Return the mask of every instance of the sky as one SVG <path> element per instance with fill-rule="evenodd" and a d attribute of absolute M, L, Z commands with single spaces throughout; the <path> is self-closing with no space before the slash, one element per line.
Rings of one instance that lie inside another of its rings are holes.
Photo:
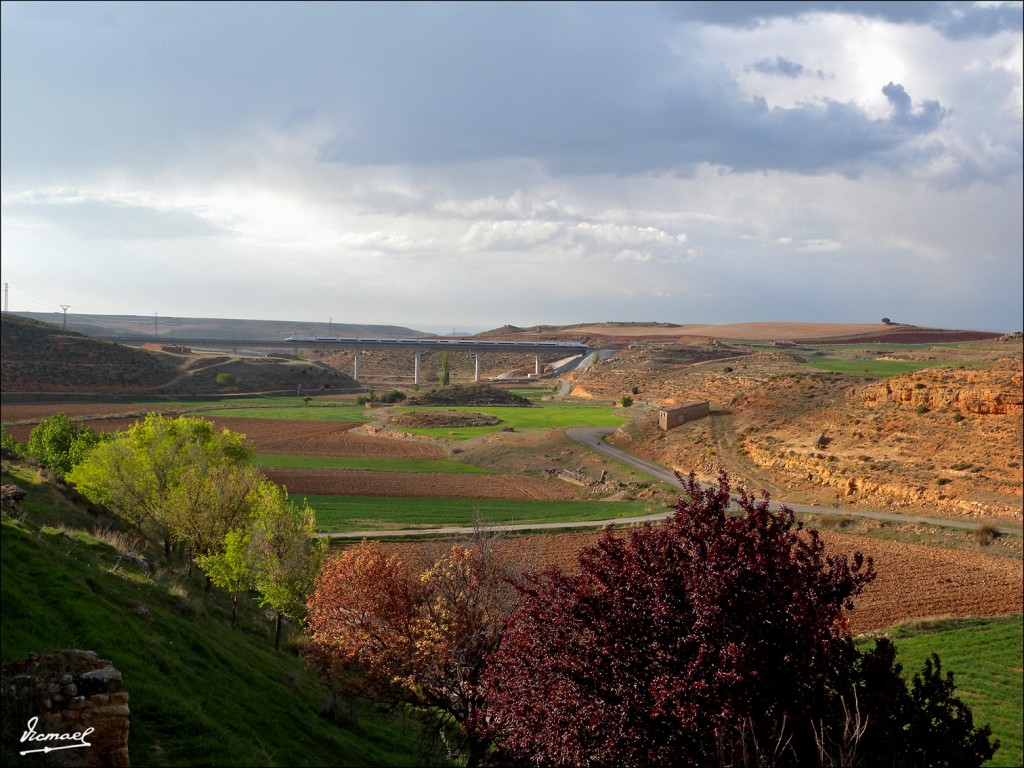
<path fill-rule="evenodd" d="M 1006 331 L 1024 327 L 1022 213 L 1022 3 L 940 2 L 472 3 L 468 2 L 54 3 L 11 1 L 0 4 L 0 195 L 2 199 L 2 278 L 11 311 L 113 314 L 375 323 L 438 331 L 606 321 L 716 323 L 767 321 L 875 323 L 883 318 L 930 327 Z"/>

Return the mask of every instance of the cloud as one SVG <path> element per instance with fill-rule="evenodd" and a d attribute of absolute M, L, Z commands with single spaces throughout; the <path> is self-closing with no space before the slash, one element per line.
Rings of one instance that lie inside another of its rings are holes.
<path fill-rule="evenodd" d="M 924 101 L 918 110 L 913 110 L 912 101 L 903 86 L 890 82 L 881 89 L 893 108 L 893 124 L 907 126 L 916 132 L 929 133 L 934 130 L 948 113 L 937 101 Z"/>
<path fill-rule="evenodd" d="M 789 18 L 798 19 L 825 14 L 845 14 L 897 24 L 928 26 L 951 40 L 990 36 L 1004 32 L 1020 32 L 1022 28 L 1022 8 L 1019 2 L 985 3 L 955 2 L 890 2 L 886 0 L 875 2 L 851 2 L 840 0 L 801 0 L 789 2 L 762 2 L 758 0 L 740 0 L 731 2 L 681 2 L 665 3 L 663 7 L 676 18 L 702 23 L 746 29 L 754 28 L 774 20 Z"/>
<path fill-rule="evenodd" d="M 3 216 L 14 221 L 27 221 L 75 233 L 81 238 L 129 241 L 162 240 L 176 240 L 207 237 L 222 234 L 223 229 L 193 210 L 155 206 L 139 201 L 93 198 L 79 190 L 36 190 L 14 195 L 5 195 L 3 203 Z"/>
<path fill-rule="evenodd" d="M 802 65 L 781 56 L 777 56 L 773 59 L 764 58 L 751 65 L 750 69 L 766 75 L 777 75 L 792 79 L 808 76 L 812 76 L 822 80 L 826 77 L 821 70 L 810 71 Z"/>

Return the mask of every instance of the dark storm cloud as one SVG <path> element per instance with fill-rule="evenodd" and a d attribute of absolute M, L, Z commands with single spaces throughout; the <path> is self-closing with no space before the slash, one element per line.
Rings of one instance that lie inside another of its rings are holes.
<path fill-rule="evenodd" d="M 778 75 L 789 78 L 795 79 L 810 73 L 809 70 L 799 63 L 793 62 L 781 56 L 778 56 L 773 59 L 763 59 L 758 61 L 751 65 L 751 69 L 767 75 Z M 821 77 L 820 70 L 816 75 Z"/>
<path fill-rule="evenodd" d="M 938 102 L 927 101 L 915 112 L 903 87 L 886 85 L 894 110 L 890 119 L 872 119 L 855 106 L 828 100 L 792 108 L 769 108 L 762 99 L 744 99 L 733 89 L 723 91 L 698 85 L 665 93 L 644 112 L 619 112 L 610 103 L 600 125 L 592 125 L 585 114 L 574 115 L 576 122 L 549 120 L 542 116 L 515 131 L 501 121 L 478 117 L 471 125 L 455 116 L 430 134 L 416 131 L 337 138 L 322 147 L 322 160 L 355 164 L 421 163 L 435 165 L 454 160 L 520 156 L 538 158 L 551 172 L 628 174 L 668 170 L 685 175 L 704 162 L 736 171 L 776 170 L 812 174 L 834 171 L 855 177 L 884 158 L 887 165 L 899 164 L 898 153 L 912 138 L 934 131 L 946 114 Z"/>
<path fill-rule="evenodd" d="M 663 5 L 673 17 L 694 22 L 749 29 L 778 18 L 797 18 L 814 14 L 841 13 L 901 24 L 910 24 L 932 27 L 949 39 L 960 39 L 990 36 L 1005 31 L 1021 32 L 1024 27 L 1022 9 L 1019 4 L 981 5 L 965 2 L 852 2 L 823 0 L 802 2 L 765 2 L 738 0 L 731 2 L 668 2 Z"/>
<path fill-rule="evenodd" d="M 241 153 L 239 139 L 266 125 L 297 134 L 319 124 L 319 159 L 350 166 L 397 165 L 428 166 L 530 157 L 553 172 L 629 174 L 651 172 L 686 173 L 704 162 L 732 169 L 859 174 L 886 155 L 888 165 L 904 144 L 935 127 L 936 120 L 907 120 L 912 111 L 898 112 L 891 121 L 873 119 L 856 107 L 828 100 L 773 110 L 742 93 L 733 76 L 714 60 L 704 59 L 688 25 L 667 24 L 662 5 L 602 4 L 599 15 L 589 3 L 496 4 L 206 3 L 115 5 L 93 15 L 64 8 L 77 23 L 55 16 L 52 7 L 17 6 L 4 15 L 20 22 L 21 35 L 4 35 L 4 142 L 23 151 L 3 153 L 5 173 L 37 171 L 27 157 L 48 157 L 67 168 L 105 164 L 159 165 L 177 157 L 257 168 L 259 158 Z M 18 108 L 45 94 L 50 106 L 33 110 Z M 778 58 L 775 68 L 792 71 L 798 64 Z M 7 77 L 8 60 L 18 61 L 18 77 Z"/>

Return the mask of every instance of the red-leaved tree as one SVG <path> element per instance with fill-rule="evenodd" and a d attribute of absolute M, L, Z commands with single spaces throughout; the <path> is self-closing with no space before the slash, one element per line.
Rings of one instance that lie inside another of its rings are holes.
<path fill-rule="evenodd" d="M 495 552 L 486 536 L 478 535 L 463 544 L 454 544 L 421 573 L 378 545 L 365 543 L 344 552 L 325 566 L 309 604 L 307 658 L 333 687 L 345 695 L 366 697 L 378 703 L 411 705 L 431 727 L 431 734 L 448 742 L 449 752 L 462 752 L 469 767 L 481 764 L 490 745 L 480 678 L 489 658 L 500 642 L 502 623 L 514 605 L 518 594 L 508 583 L 509 567 Z"/>
<path fill-rule="evenodd" d="M 872 714 L 862 712 L 859 698 L 872 699 L 858 673 L 860 657 L 853 646 L 843 613 L 874 575 L 872 563 L 860 555 L 829 555 L 816 531 L 802 529 L 791 510 L 770 511 L 768 502 L 740 494 L 740 515 L 729 515 L 729 482 L 723 474 L 717 488 L 703 489 L 692 478 L 668 525 L 637 528 L 624 537 L 608 529 L 597 544 L 579 553 L 579 573 L 567 574 L 553 567 L 521 583 L 522 602 L 511 618 L 485 678 L 491 722 L 503 761 L 529 765 L 598 766 L 815 764 L 861 760 L 857 745 Z M 890 658 L 880 678 L 905 686 Z M 907 717 L 888 713 L 882 719 L 894 734 Z"/>

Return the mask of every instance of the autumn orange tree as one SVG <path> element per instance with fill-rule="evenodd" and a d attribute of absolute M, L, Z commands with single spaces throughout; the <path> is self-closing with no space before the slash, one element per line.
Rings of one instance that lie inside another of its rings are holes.
<path fill-rule="evenodd" d="M 349 695 L 360 695 L 379 702 L 412 705 L 443 739 L 455 738 L 470 767 L 481 764 L 490 744 L 480 680 L 487 661 L 500 643 L 502 619 L 510 612 L 517 594 L 507 583 L 508 567 L 485 538 L 478 536 L 468 543 L 453 545 L 427 569 L 419 573 L 395 555 L 388 555 L 380 544 L 365 542 L 344 552 L 325 566 L 309 601 L 306 632 L 310 641 L 306 656 L 326 679 Z"/>

